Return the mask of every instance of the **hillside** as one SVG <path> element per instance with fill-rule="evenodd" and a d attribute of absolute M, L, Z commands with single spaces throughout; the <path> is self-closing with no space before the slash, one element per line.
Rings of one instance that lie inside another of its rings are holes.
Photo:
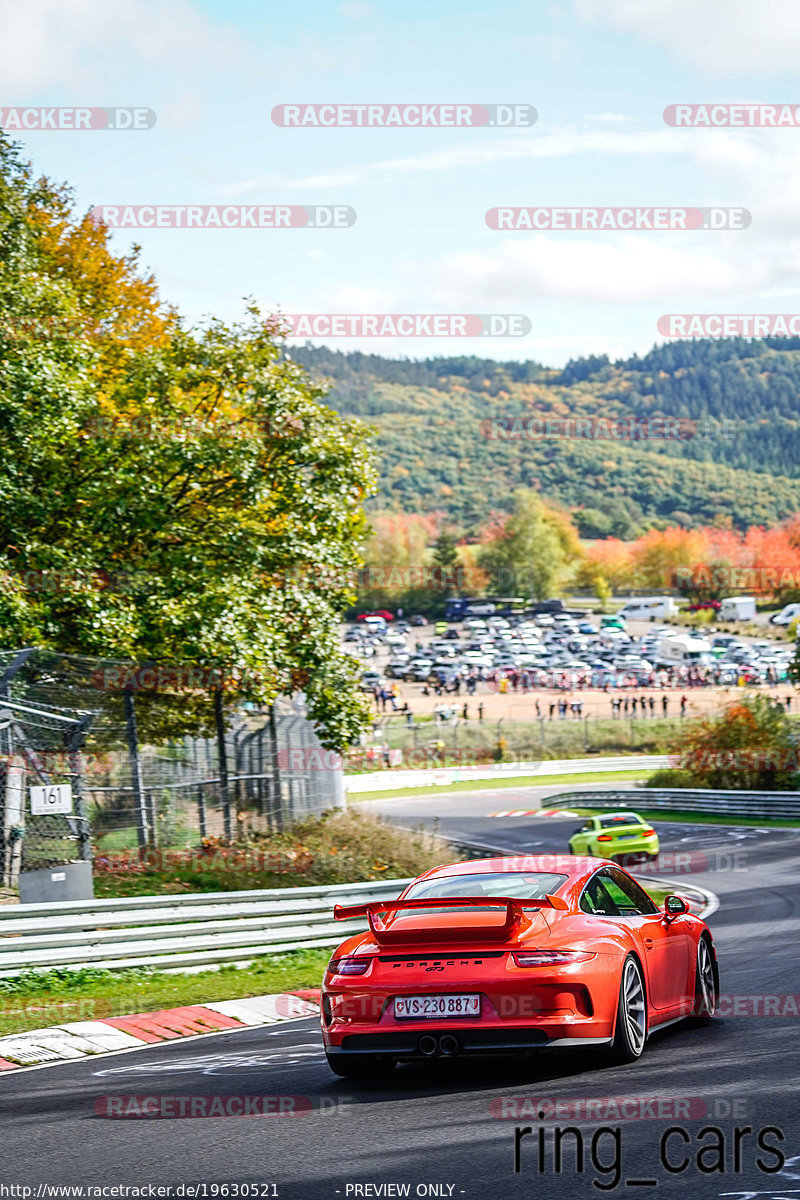
<path fill-rule="evenodd" d="M 306 347 L 290 351 L 317 378 L 332 381 L 327 403 L 341 412 L 359 416 L 376 428 L 382 484 L 376 505 L 411 511 L 444 511 L 464 530 L 508 505 L 514 487 L 533 486 L 573 510 L 585 536 L 632 536 L 647 525 L 712 523 L 723 517 L 739 528 L 754 524 L 772 524 L 800 508 L 800 340 L 736 341 L 677 342 L 657 347 L 646 356 L 612 363 L 605 357 L 577 360 L 559 372 L 536 364 L 465 358 L 399 360 Z M 697 433 L 685 440 L 614 441 L 567 437 L 531 440 L 487 438 L 492 420 L 520 419 L 568 417 L 606 420 L 667 418 L 696 423 Z"/>

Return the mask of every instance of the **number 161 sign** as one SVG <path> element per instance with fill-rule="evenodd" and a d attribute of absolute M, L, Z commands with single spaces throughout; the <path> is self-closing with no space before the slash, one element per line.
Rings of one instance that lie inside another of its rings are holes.
<path fill-rule="evenodd" d="M 44 786 L 30 786 L 30 802 L 32 815 L 60 814 L 72 814 L 72 788 L 70 784 L 60 784 Z"/>

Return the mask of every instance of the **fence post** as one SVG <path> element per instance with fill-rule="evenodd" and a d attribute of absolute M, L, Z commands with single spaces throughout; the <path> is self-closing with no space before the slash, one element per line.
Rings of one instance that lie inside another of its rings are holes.
<path fill-rule="evenodd" d="M 198 822 L 201 841 L 207 837 L 206 813 L 205 798 L 202 785 L 197 788 L 197 800 Z"/>
<path fill-rule="evenodd" d="M 148 819 L 139 752 L 134 701 L 131 689 L 126 687 L 123 692 L 123 697 L 127 738 L 131 762 L 131 776 L 137 815 L 137 833 L 140 851 L 146 849 L 148 845 Z"/>
<path fill-rule="evenodd" d="M 227 751 L 221 689 L 217 688 L 214 693 L 214 703 L 219 761 L 220 793 L 223 817 L 224 833 L 226 840 L 231 841 L 233 836 L 228 776 Z"/>
<path fill-rule="evenodd" d="M 150 843 L 152 847 L 156 847 L 158 843 L 158 824 L 156 818 L 156 813 L 154 795 L 152 791 L 145 793 L 146 810 L 149 823 L 150 833 Z"/>
<path fill-rule="evenodd" d="M 278 744 L 274 705 L 269 705 L 269 712 L 270 749 L 272 772 L 273 810 L 277 831 L 283 831 L 282 797 L 281 780 L 278 759 Z"/>
<path fill-rule="evenodd" d="M 258 803 L 260 815 L 264 818 L 267 814 L 267 809 L 265 803 L 265 781 L 264 776 L 265 772 L 264 757 L 264 731 L 263 727 L 259 729 L 256 740 L 258 749 L 257 786 Z"/>
<path fill-rule="evenodd" d="M 73 788 L 80 846 L 81 861 L 92 861 L 91 832 L 83 796 L 83 786 L 80 753 L 85 743 L 86 731 L 96 714 L 90 713 L 81 718 L 77 726 L 66 740 L 66 748 L 68 752 L 70 773 L 73 780 Z"/>

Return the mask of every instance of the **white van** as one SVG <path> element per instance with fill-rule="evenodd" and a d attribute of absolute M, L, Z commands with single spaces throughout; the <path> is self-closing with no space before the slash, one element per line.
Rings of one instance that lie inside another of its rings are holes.
<path fill-rule="evenodd" d="M 387 624 L 384 618 L 376 616 L 367 616 L 362 623 L 365 628 L 370 632 L 375 633 L 383 633 L 387 628 Z"/>
<path fill-rule="evenodd" d="M 643 597 L 632 599 L 614 614 L 626 620 L 638 620 L 661 619 L 674 616 L 678 614 L 678 606 L 672 597 L 663 596 L 659 597 Z"/>
<path fill-rule="evenodd" d="M 717 616 L 717 620 L 724 621 L 751 620 L 756 618 L 756 600 L 752 597 L 733 597 L 731 598 L 723 598 Z"/>
<path fill-rule="evenodd" d="M 657 661 L 664 664 L 682 666 L 701 665 L 713 659 L 711 643 L 707 639 L 694 637 L 687 635 L 663 637 L 658 644 Z"/>
<path fill-rule="evenodd" d="M 770 616 L 770 622 L 776 625 L 783 626 L 787 626 L 793 621 L 800 618 L 800 603 L 790 603 L 777 613 Z"/>

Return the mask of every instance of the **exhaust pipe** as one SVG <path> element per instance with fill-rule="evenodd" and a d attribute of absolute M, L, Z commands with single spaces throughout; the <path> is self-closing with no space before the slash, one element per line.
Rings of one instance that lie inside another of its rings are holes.
<path fill-rule="evenodd" d="M 438 1047 L 436 1039 L 430 1035 L 424 1035 L 419 1039 L 418 1048 L 420 1053 L 427 1057 L 435 1055 L 437 1051 Z"/>
<path fill-rule="evenodd" d="M 446 1056 L 453 1056 L 458 1054 L 461 1049 L 459 1041 L 453 1035 L 445 1035 L 440 1038 L 439 1046 L 441 1053 Z"/>

